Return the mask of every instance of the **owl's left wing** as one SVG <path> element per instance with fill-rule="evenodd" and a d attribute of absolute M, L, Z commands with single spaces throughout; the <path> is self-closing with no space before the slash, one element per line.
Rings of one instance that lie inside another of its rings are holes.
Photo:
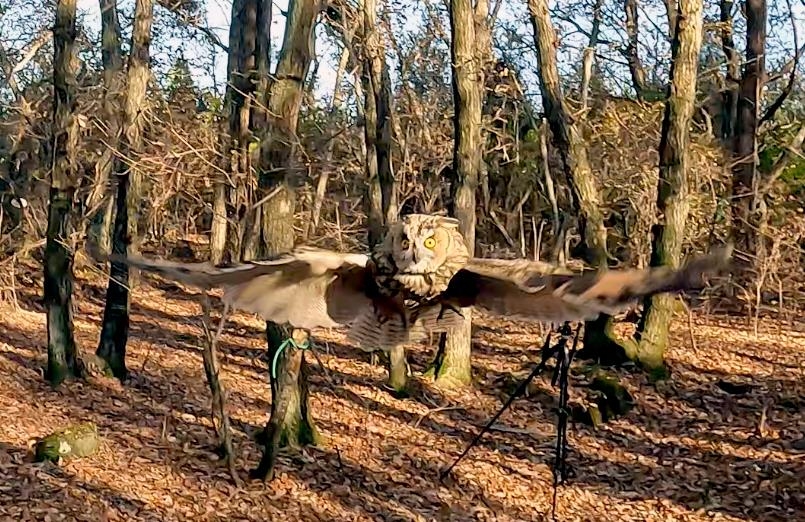
<path fill-rule="evenodd" d="M 148 259 L 138 256 L 114 256 L 110 258 L 147 271 L 157 273 L 169 279 L 205 289 L 219 287 L 223 289 L 223 299 L 231 308 L 254 313 L 266 320 L 282 324 L 287 323 L 297 328 L 335 327 L 350 323 L 372 308 L 373 281 L 367 264 L 368 256 L 361 254 L 343 253 L 308 247 L 302 247 L 271 260 L 238 264 L 231 267 L 216 267 L 206 263 L 179 263 L 166 260 Z"/>
<path fill-rule="evenodd" d="M 732 252 L 732 247 L 725 247 L 706 255 L 695 257 L 678 270 L 665 266 L 639 269 L 595 271 L 576 273 L 546 264 L 530 262 L 526 260 L 500 260 L 474 259 L 454 276 L 442 297 L 443 302 L 454 306 L 479 308 L 493 314 L 517 319 L 558 324 L 567 321 L 583 321 L 596 319 L 601 313 L 613 315 L 632 307 L 643 297 L 664 292 L 675 292 L 703 288 L 705 276 L 715 274 L 726 267 Z"/>

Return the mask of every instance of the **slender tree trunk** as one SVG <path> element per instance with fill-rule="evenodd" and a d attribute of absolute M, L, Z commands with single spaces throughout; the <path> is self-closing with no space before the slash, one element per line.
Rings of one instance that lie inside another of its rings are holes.
<path fill-rule="evenodd" d="M 363 0 L 363 72 L 362 76 L 364 87 L 364 136 L 366 148 L 366 172 L 368 183 L 367 197 L 369 224 L 369 247 L 373 248 L 382 238 L 387 225 L 397 219 L 396 185 L 393 175 L 391 145 L 392 119 L 390 79 L 385 58 L 385 50 L 381 42 L 376 13 L 377 7 L 376 0 Z M 405 394 L 407 383 L 407 367 L 404 346 L 396 346 L 389 358 L 389 379 L 387 384 L 398 394 Z"/>
<path fill-rule="evenodd" d="M 551 131 L 553 141 L 561 157 L 564 174 L 570 182 L 574 203 L 580 211 L 580 231 L 583 241 L 583 258 L 592 265 L 601 267 L 606 265 L 606 230 L 601 209 L 598 183 L 592 172 L 583 138 L 566 104 L 561 90 L 556 58 L 555 44 L 557 37 L 551 22 L 546 0 L 529 0 L 529 8 L 538 57 L 540 84 L 544 107 Z"/>
<path fill-rule="evenodd" d="M 75 53 L 76 25 L 76 0 L 58 0 L 54 28 L 54 67 L 53 78 L 54 86 L 51 182 L 46 243 L 44 262 L 44 301 L 47 316 L 48 360 L 46 377 L 53 386 L 57 386 L 67 379 L 78 375 L 80 367 L 74 336 L 72 302 L 73 280 L 73 256 L 70 245 L 70 216 L 78 177 L 76 159 L 78 136 L 78 128 L 74 113 L 76 101 L 75 96 L 75 77 L 77 66 L 77 57 Z"/>
<path fill-rule="evenodd" d="M 682 258 L 682 246 L 689 209 L 689 192 L 687 174 L 689 159 L 689 130 L 695 107 L 697 72 L 702 39 L 703 0 L 680 0 L 674 40 L 672 44 L 671 86 L 665 109 L 659 153 L 660 159 L 657 204 L 658 219 L 652 230 L 652 247 L 651 266 L 667 266 L 679 268 Z M 664 355 L 668 340 L 668 333 L 673 313 L 673 296 L 666 294 L 661 294 L 645 299 L 643 314 L 636 334 L 637 346 L 634 358 L 646 368 L 657 369 L 664 367 Z"/>
<path fill-rule="evenodd" d="M 114 206 L 114 194 L 108 190 L 110 175 L 113 170 L 115 153 L 118 146 L 120 125 L 120 95 L 123 88 L 123 63 L 120 28 L 118 17 L 116 0 L 100 0 L 102 31 L 102 54 L 104 89 L 103 98 L 103 113 L 106 126 L 104 139 L 107 144 L 95 166 L 96 172 L 92 190 L 87 200 L 87 207 L 94 213 L 90 227 L 90 233 L 102 254 L 107 255 L 111 250 L 112 219 Z M 108 198 L 107 202 L 102 205 L 104 198 Z"/>
<path fill-rule="evenodd" d="M 593 67 L 595 52 L 598 42 L 598 37 L 601 25 L 603 0 L 595 0 L 593 11 L 593 18 L 588 45 L 584 50 L 583 57 L 582 77 L 581 86 L 581 102 L 583 110 L 587 108 L 590 83 L 593 75 Z"/>
<path fill-rule="evenodd" d="M 289 0 L 285 33 L 275 76 L 269 87 L 266 132 L 261 142 L 258 175 L 259 188 L 264 194 L 279 188 L 278 193 L 262 206 L 262 236 L 267 256 L 274 256 L 290 250 L 294 245 L 294 228 L 295 186 L 300 180 L 294 165 L 296 146 L 296 131 L 304 84 L 312 58 L 315 22 L 320 4 L 314 0 Z M 308 407 L 306 364 L 303 350 L 288 347 L 278 358 L 277 379 L 272 374 L 272 410 L 265 432 L 265 450 L 259 466 L 251 472 L 251 477 L 263 479 L 272 478 L 278 447 L 286 445 L 317 443 L 317 431 Z M 307 342 L 309 334 L 299 329 L 288 333 L 287 328 L 268 322 L 267 326 L 268 352 L 272 358 L 280 348 L 283 338 L 293 338 L 299 345 Z"/>
<path fill-rule="evenodd" d="M 550 17 L 546 0 L 529 0 L 528 4 L 538 58 L 540 85 L 545 111 L 554 143 L 562 161 L 563 171 L 570 184 L 575 207 L 579 210 L 579 231 L 582 238 L 581 255 L 590 264 L 602 270 L 607 269 L 606 233 L 600 199 L 600 189 L 592 171 L 583 137 L 566 104 L 561 90 L 555 50 L 556 35 Z M 611 337 L 611 317 L 603 316 L 599 320 L 584 324 L 584 351 L 587 356 L 598 358 L 615 356 L 615 360 L 625 359 L 624 348 Z"/>
<path fill-rule="evenodd" d="M 720 0 L 721 42 L 727 65 L 724 88 L 722 98 L 721 122 L 720 137 L 726 142 L 733 140 L 735 135 L 735 122 L 737 114 L 738 96 L 738 90 L 740 82 L 740 57 L 734 45 L 733 14 L 734 0 Z"/>
<path fill-rule="evenodd" d="M 627 58 L 633 86 L 638 100 L 644 100 L 644 94 L 646 82 L 645 77 L 645 73 L 639 55 L 639 33 L 637 0 L 625 0 L 624 6 L 626 17 L 626 28 L 628 40 L 626 51 Z"/>
<path fill-rule="evenodd" d="M 735 127 L 733 181 L 733 233 L 737 250 L 750 257 L 762 258 L 762 240 L 756 232 L 760 227 L 761 221 L 758 192 L 760 181 L 757 167 L 758 159 L 757 133 L 761 98 L 760 94 L 765 74 L 765 51 L 767 8 L 765 0 L 747 0 L 745 4 L 747 25 L 746 34 L 746 56 L 737 104 L 737 118 Z"/>
<path fill-rule="evenodd" d="M 488 17 L 488 6 L 485 1 L 475 8 L 486 8 L 486 13 L 476 12 L 471 0 L 450 0 L 452 82 L 454 110 L 454 143 L 452 176 L 450 188 L 449 213 L 460 221 L 460 230 L 472 255 L 475 250 L 476 203 L 476 192 L 482 165 L 482 100 L 484 81 L 480 54 L 476 40 L 476 27 L 479 19 Z M 471 307 L 461 310 L 465 318 L 462 324 L 446 335 L 441 335 L 439 346 L 433 369 L 436 382 L 445 385 L 466 385 L 472 381 L 471 352 Z"/>
<path fill-rule="evenodd" d="M 132 41 L 127 74 L 127 84 L 124 119 L 122 125 L 124 133 L 120 143 L 121 153 L 115 160 L 115 171 L 117 178 L 116 210 L 113 237 L 113 253 L 126 256 L 136 229 L 131 220 L 136 220 L 139 203 L 139 192 L 137 180 L 140 176 L 134 172 L 132 158 L 141 150 L 142 117 L 148 80 L 150 75 L 149 53 L 153 15 L 153 0 L 136 0 Z M 107 363 L 114 376 L 121 380 L 125 379 L 128 373 L 125 360 L 129 321 L 129 268 L 118 262 L 111 262 L 111 277 L 108 285 L 100 339 L 96 354 Z"/>

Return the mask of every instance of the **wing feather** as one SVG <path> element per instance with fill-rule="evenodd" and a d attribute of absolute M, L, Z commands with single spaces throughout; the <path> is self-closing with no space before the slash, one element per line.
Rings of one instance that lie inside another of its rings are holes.
<path fill-rule="evenodd" d="M 716 273 L 725 267 L 732 253 L 730 246 L 707 255 L 695 257 L 682 268 L 674 269 L 666 266 L 641 269 L 594 271 L 574 274 L 566 270 L 524 260 L 496 260 L 492 263 L 473 260 L 453 278 L 443 296 L 443 301 L 460 307 L 473 306 L 494 314 L 522 320 L 556 323 L 593 320 L 603 313 L 612 315 L 633 307 L 639 299 L 653 294 L 702 288 L 705 275 Z"/>
<path fill-rule="evenodd" d="M 308 247 L 302 247 L 271 260 L 239 264 L 231 267 L 215 267 L 208 263 L 178 263 L 166 260 L 148 259 L 138 256 L 118 256 L 111 258 L 147 271 L 157 273 L 167 278 L 204 289 L 219 287 L 223 288 L 223 299 L 234 309 L 255 313 L 265 320 L 300 328 L 335 327 L 350 323 L 362 314 L 366 308 L 371 309 L 370 287 L 373 283 L 367 264 L 368 257 L 360 254 L 341 253 Z"/>

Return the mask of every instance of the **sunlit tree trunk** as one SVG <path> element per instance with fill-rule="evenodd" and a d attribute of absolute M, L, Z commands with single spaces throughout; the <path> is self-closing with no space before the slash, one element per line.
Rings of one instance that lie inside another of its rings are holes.
<path fill-rule="evenodd" d="M 78 128 L 75 116 L 75 78 L 77 66 L 77 58 L 75 49 L 76 29 L 76 0 L 58 0 L 54 28 L 54 62 L 53 81 L 54 85 L 51 183 L 44 265 L 44 303 L 46 308 L 48 348 L 47 378 L 53 386 L 59 386 L 65 379 L 79 375 L 79 361 L 74 335 L 72 302 L 73 284 L 73 255 L 70 244 L 72 203 L 78 181 L 76 158 L 78 142 Z"/>
<path fill-rule="evenodd" d="M 561 159 L 563 171 L 570 184 L 574 205 L 579 211 L 578 221 L 582 242 L 582 257 L 593 266 L 605 271 L 607 265 L 607 253 L 606 249 L 607 233 L 604 223 L 598 183 L 593 174 L 582 135 L 566 103 L 561 89 L 556 56 L 556 45 L 557 37 L 551 21 L 546 0 L 529 0 L 528 4 L 538 58 L 540 85 L 544 108 L 551 132 L 553 142 Z M 612 318 L 605 315 L 595 321 L 587 322 L 584 329 L 584 349 L 587 356 L 606 359 L 615 362 L 625 357 L 625 349 L 612 337 Z"/>
<path fill-rule="evenodd" d="M 479 21 L 488 18 L 488 5 L 485 0 L 479 1 L 474 7 L 471 0 L 450 0 L 452 82 L 454 110 L 454 143 L 452 177 L 450 185 L 449 213 L 460 221 L 459 228 L 472 255 L 475 250 L 476 203 L 476 191 L 482 166 L 482 99 L 484 83 L 481 52 L 476 39 L 479 35 L 476 30 Z M 461 310 L 466 319 L 460 325 L 446 335 L 441 335 L 438 351 L 432 369 L 436 382 L 445 385 L 466 385 L 472 381 L 471 354 L 471 307 Z"/>
<path fill-rule="evenodd" d="M 688 167 L 689 161 L 689 131 L 695 107 L 698 63 L 702 40 L 703 0 L 680 0 L 675 37 L 672 43 L 672 62 L 670 74 L 670 90 L 665 109 L 659 153 L 660 158 L 657 203 L 658 222 L 652 227 L 652 247 L 651 266 L 669 266 L 678 269 L 682 260 L 682 246 L 689 209 Z M 655 370 L 664 367 L 664 357 L 673 310 L 674 297 L 668 294 L 659 294 L 645 299 L 643 314 L 636 333 L 637 347 L 633 357 L 645 367 Z"/>
<path fill-rule="evenodd" d="M 284 39 L 274 78 L 269 87 L 267 123 L 259 151 L 258 183 L 262 194 L 278 189 L 275 196 L 262 205 L 262 238 L 267 256 L 274 256 L 290 250 L 294 245 L 294 227 L 295 187 L 299 180 L 299 175 L 295 167 L 296 131 L 304 84 L 312 58 L 315 21 L 320 4 L 314 0 L 289 0 Z M 288 345 L 278 357 L 276 378 L 271 375 L 272 391 L 271 414 L 264 433 L 265 447 L 259 466 L 250 473 L 253 478 L 272 479 L 277 449 L 286 445 L 293 447 L 317 442 L 318 434 L 309 409 L 306 367 L 303 351 Z M 268 356 L 272 360 L 287 338 L 302 346 L 309 341 L 307 331 L 289 329 L 273 323 L 267 323 Z"/>
<path fill-rule="evenodd" d="M 251 210 L 252 199 L 249 188 L 251 184 L 251 160 L 249 152 L 249 144 L 255 128 L 263 128 L 265 121 L 265 104 L 270 56 L 271 5 L 269 0 L 235 0 L 232 7 L 227 68 L 227 86 L 225 98 L 225 113 L 227 117 L 227 132 L 221 138 L 222 170 L 216 183 L 211 236 L 211 261 L 215 264 L 235 262 L 257 258 L 257 248 L 260 243 L 260 228 L 259 209 Z"/>
<path fill-rule="evenodd" d="M 149 53 L 153 15 L 153 0 L 137 0 L 135 7 L 131 49 L 128 63 L 124 115 L 122 123 L 123 133 L 120 144 L 120 153 L 115 159 L 115 171 L 117 182 L 116 207 L 112 247 L 113 253 L 124 256 L 129 253 L 132 239 L 136 237 L 137 231 L 136 223 L 132 223 L 137 217 L 137 209 L 140 204 L 139 175 L 134 171 L 132 159 L 140 152 L 142 143 L 143 110 L 150 71 L 149 65 L 150 57 Z M 96 354 L 106 362 L 116 378 L 123 380 L 128 374 L 125 358 L 129 324 L 129 267 L 119 262 L 112 262 L 105 303 L 100 341 Z"/>

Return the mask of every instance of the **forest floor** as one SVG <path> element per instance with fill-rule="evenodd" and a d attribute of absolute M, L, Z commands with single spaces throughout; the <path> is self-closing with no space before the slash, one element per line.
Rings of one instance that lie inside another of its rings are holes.
<path fill-rule="evenodd" d="M 506 413 L 442 485 L 437 477 L 460 453 L 537 360 L 542 334 L 517 323 L 478 317 L 473 355 L 474 387 L 460 392 L 440 390 L 423 381 L 411 399 L 395 399 L 382 388 L 386 370 L 369 362 L 369 355 L 345 345 L 339 331 L 313 332 L 323 348 L 318 361 L 309 354 L 312 412 L 325 439 L 321 447 L 280 454 L 276 480 L 235 485 L 213 450 L 209 394 L 201 362 L 200 295 L 150 278 L 132 293 L 128 363 L 133 378 L 123 386 L 110 378 L 71 382 L 54 391 L 42 379 L 46 343 L 45 316 L 40 302 L 41 286 L 35 267 L 17 270 L 18 309 L 7 303 L 0 308 L 0 517 L 4 520 L 470 520 L 550 520 L 555 432 L 555 393 L 547 375 Z M 762 321 L 757 338 L 743 318 L 693 316 L 692 333 L 686 318 L 675 320 L 668 357 L 672 378 L 652 385 L 644 374 L 622 369 L 617 372 L 637 402 L 632 412 L 596 430 L 580 424 L 570 424 L 568 462 L 574 474 L 557 492 L 557 520 L 631 521 L 668 520 L 805 520 L 805 334 L 802 327 Z M 251 315 L 230 316 L 221 342 L 222 376 L 228 390 L 238 467 L 243 476 L 258 463 L 262 449 L 250 438 L 265 423 L 270 402 L 262 323 Z M 70 423 L 95 421 L 104 439 L 97 454 L 56 465 L 30 462 L 28 442 Z M 82 352 L 93 352 L 97 343 L 106 284 L 97 276 L 79 270 L 75 300 L 76 335 Z M 414 372 L 423 370 L 433 354 L 429 346 L 408 353 Z M 751 385 L 744 394 L 729 394 L 715 384 L 721 380 Z"/>

